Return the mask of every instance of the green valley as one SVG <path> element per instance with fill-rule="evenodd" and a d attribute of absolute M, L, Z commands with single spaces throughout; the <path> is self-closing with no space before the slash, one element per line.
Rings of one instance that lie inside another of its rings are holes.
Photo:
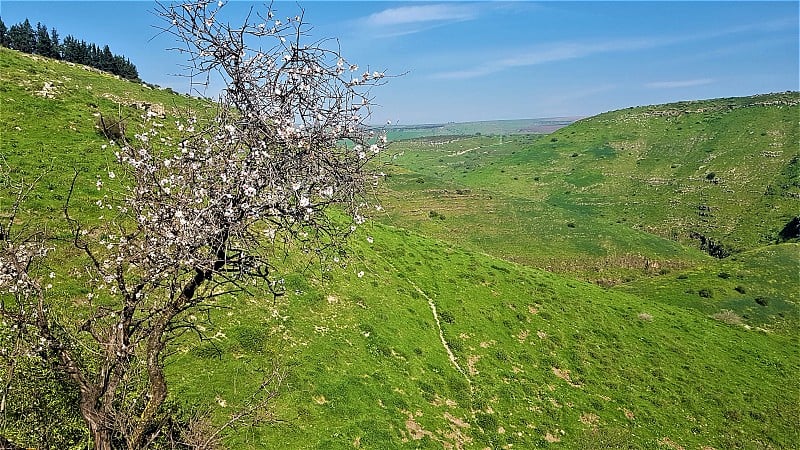
<path fill-rule="evenodd" d="M 376 193 L 383 209 L 353 235 L 340 262 L 307 265 L 307 256 L 297 252 L 275 262 L 282 274 L 286 296 L 274 297 L 265 289 L 219 297 L 215 307 L 194 318 L 205 332 L 201 339 L 188 334 L 170 343 L 167 367 L 170 406 L 182 420 L 220 427 L 246 405 L 266 375 L 279 371 L 275 397 L 253 426 L 229 427 L 221 434 L 221 448 L 374 449 L 596 448 L 775 449 L 800 446 L 799 409 L 800 244 L 790 225 L 800 212 L 800 93 L 791 92 L 631 108 L 582 119 L 548 134 L 422 136 L 396 141 L 373 164 L 387 175 Z M 72 201 L 77 218 L 95 224 L 104 220 L 95 183 L 116 167 L 113 144 L 97 129 L 98 115 L 125 118 L 128 135 L 134 136 L 144 114 L 157 114 L 167 131 L 186 111 L 209 112 L 213 103 L 141 85 L 78 66 L 0 48 L 0 165 L 8 175 L 0 186 L 0 221 L 16 199 L 11 180 L 37 181 L 19 215 L 24 227 L 43 222 L 54 237 L 53 261 L 40 275 L 55 273 L 51 295 L 76 328 L 90 287 L 61 211 L 77 173 Z M 36 367 L 16 367 L 28 379 L 12 383 L 6 376 L 13 362 L 0 357 L 4 385 L 12 387 L 0 426 L 0 435 L 31 448 L 87 448 L 90 439 L 80 419 L 74 388 L 63 378 L 47 377 Z"/>

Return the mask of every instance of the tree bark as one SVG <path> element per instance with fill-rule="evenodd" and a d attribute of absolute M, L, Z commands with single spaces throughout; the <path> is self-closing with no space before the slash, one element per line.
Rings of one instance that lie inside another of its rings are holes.
<path fill-rule="evenodd" d="M 112 436 L 109 430 L 105 429 L 92 429 L 91 432 L 92 438 L 94 442 L 94 450 L 112 450 Z"/>

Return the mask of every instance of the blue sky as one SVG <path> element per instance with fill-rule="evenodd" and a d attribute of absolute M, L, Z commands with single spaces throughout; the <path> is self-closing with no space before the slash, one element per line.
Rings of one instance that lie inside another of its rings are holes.
<path fill-rule="evenodd" d="M 405 73 L 374 92 L 379 107 L 373 115 L 375 124 L 389 120 L 400 124 L 589 115 L 624 107 L 682 100 L 735 96 L 800 89 L 798 78 L 800 2 L 402 2 L 275 1 L 278 16 L 295 16 L 302 7 L 315 39 L 337 37 L 344 56 L 364 67 L 393 74 Z M 158 34 L 159 19 L 153 12 L 153 2 L 1 2 L 0 15 L 8 27 L 26 18 L 56 28 L 62 37 L 68 34 L 99 44 L 109 44 L 113 52 L 129 56 L 144 80 L 185 92 L 186 81 L 173 75 L 181 72 L 181 55 L 166 50 L 175 44 L 168 36 Z M 251 3 L 233 0 L 227 7 L 229 17 L 243 17 Z"/>

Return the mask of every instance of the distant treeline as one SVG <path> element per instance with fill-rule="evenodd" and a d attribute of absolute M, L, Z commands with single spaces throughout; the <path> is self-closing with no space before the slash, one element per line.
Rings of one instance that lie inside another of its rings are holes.
<path fill-rule="evenodd" d="M 34 30 L 27 18 L 22 22 L 7 28 L 0 18 L 0 46 L 6 47 L 30 54 L 34 54 L 89 66 L 134 81 L 140 81 L 137 69 L 125 56 L 112 54 L 108 44 L 101 47 L 93 43 L 88 43 L 69 35 L 60 42 L 58 31 L 54 28 L 48 32 L 48 27 L 38 22 Z"/>

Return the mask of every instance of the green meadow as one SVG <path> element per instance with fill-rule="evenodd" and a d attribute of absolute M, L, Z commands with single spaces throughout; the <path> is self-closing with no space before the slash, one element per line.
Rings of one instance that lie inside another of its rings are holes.
<path fill-rule="evenodd" d="M 270 407 L 255 426 L 229 428 L 223 438 L 227 449 L 599 448 L 670 449 L 786 449 L 800 446 L 798 307 L 800 299 L 800 242 L 786 228 L 800 212 L 799 96 L 798 92 L 631 108 L 586 118 L 548 134 L 503 134 L 468 130 L 449 136 L 424 134 L 394 142 L 375 168 L 387 174 L 378 195 L 384 209 L 350 239 L 347 257 L 332 267 L 304 266 L 301 254 L 280 260 L 287 295 L 275 298 L 265 292 L 219 299 L 218 307 L 199 319 L 208 339 L 187 338 L 173 344 L 168 362 L 170 404 L 187 415 L 205 411 L 219 425 L 248 400 L 264 376 L 276 369 L 285 374 Z M 115 167 L 113 146 L 97 131 L 97 115 L 126 118 L 131 137 L 147 107 L 163 111 L 165 128 L 189 110 L 203 112 L 213 104 L 122 80 L 77 66 L 0 49 L 0 161 L 13 179 L 38 180 L 20 215 L 25 224 L 46 223 L 54 236 L 66 236 L 68 228 L 61 216 L 70 183 L 77 172 L 73 206 L 77 217 L 90 222 L 102 220 L 95 182 Z M 86 448 L 88 438 L 69 392 L 49 379 L 35 377 L 25 384 L 36 397 L 35 410 L 12 406 L 0 423 L 0 434 L 24 445 L 38 446 L 30 429 L 69 430 L 58 441 L 61 448 Z M 54 297 L 64 317 L 77 316 L 88 286 L 74 252 L 65 241 L 54 252 Z M 0 185 L 0 215 L 14 202 L 11 184 Z"/>

